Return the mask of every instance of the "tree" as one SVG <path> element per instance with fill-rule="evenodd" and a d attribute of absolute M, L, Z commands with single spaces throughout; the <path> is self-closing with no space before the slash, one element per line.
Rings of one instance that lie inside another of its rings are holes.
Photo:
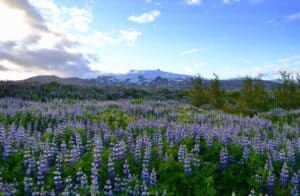
<path fill-rule="evenodd" d="M 223 107 L 224 103 L 224 97 L 225 93 L 224 89 L 222 89 L 219 79 L 219 77 L 215 74 L 214 73 L 215 78 L 212 80 L 208 90 L 208 95 L 209 103 L 213 106 L 220 109 L 221 108 Z"/>
<path fill-rule="evenodd" d="M 280 84 L 276 86 L 273 90 L 273 94 L 275 99 L 275 106 L 287 109 L 297 108 L 300 107 L 300 92 L 299 87 L 293 77 L 291 73 L 289 73 L 286 71 L 281 71 L 280 74 L 281 78 L 280 79 Z M 297 76 L 296 81 L 297 79 L 299 85 L 299 76 Z"/>
<path fill-rule="evenodd" d="M 238 106 L 241 113 L 248 114 L 252 115 L 257 113 L 263 111 L 267 110 L 268 105 L 267 100 L 268 102 L 268 95 L 264 88 L 264 84 L 262 80 L 260 78 L 256 78 L 254 79 L 250 77 L 246 77 L 243 81 L 243 85 L 241 90 L 240 95 L 238 102 Z"/>
<path fill-rule="evenodd" d="M 205 86 L 203 80 L 203 79 L 199 74 L 195 77 L 197 78 L 192 79 L 192 88 L 190 92 L 190 96 L 192 104 L 198 107 L 203 105 L 208 104 L 207 88 Z"/>

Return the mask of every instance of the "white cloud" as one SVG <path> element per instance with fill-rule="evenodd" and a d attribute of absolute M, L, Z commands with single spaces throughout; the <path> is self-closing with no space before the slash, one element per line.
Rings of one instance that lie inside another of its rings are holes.
<path fill-rule="evenodd" d="M 144 13 L 140 15 L 136 16 L 130 16 L 128 19 L 129 21 L 140 24 L 149 23 L 151 23 L 155 21 L 160 15 L 161 14 L 160 11 L 156 10 L 153 11 L 148 13 Z"/>
<path fill-rule="evenodd" d="M 223 3 L 226 4 L 230 4 L 240 2 L 240 0 L 223 0 Z"/>
<path fill-rule="evenodd" d="M 185 3 L 188 5 L 200 5 L 202 2 L 202 0 L 185 0 Z"/>
<path fill-rule="evenodd" d="M 0 1 L 0 41 L 17 40 L 21 40 L 33 33 L 33 30 L 30 25 L 30 24 L 27 23 L 25 13 L 19 10 L 15 9 L 10 9 L 7 5 Z"/>
<path fill-rule="evenodd" d="M 255 66 L 243 69 L 239 71 L 239 74 L 243 76 L 249 75 L 250 76 L 257 76 L 260 74 L 264 75 L 264 79 L 275 79 L 279 78 L 279 72 L 282 71 L 286 71 L 294 75 L 296 74 L 300 74 L 300 55 L 293 55 L 295 56 L 291 56 L 279 59 L 277 62 L 261 65 L 259 66 Z M 237 73 L 232 73 L 235 74 Z"/>
<path fill-rule="evenodd" d="M 142 33 L 134 29 L 125 29 L 120 31 L 121 39 L 127 42 L 128 44 L 128 46 L 134 46 L 136 41 L 142 34 Z"/>
<path fill-rule="evenodd" d="M 94 32 L 87 36 L 85 35 L 81 36 L 77 36 L 76 39 L 78 39 L 82 44 L 90 46 L 102 47 L 115 44 L 118 43 L 118 39 L 114 36 L 112 34 L 100 32 Z"/>
<path fill-rule="evenodd" d="M 300 12 L 296 13 L 295 13 L 287 16 L 286 18 L 290 21 L 300 20 Z"/>
<path fill-rule="evenodd" d="M 197 48 L 192 49 L 186 50 L 180 53 L 180 56 L 184 56 L 196 53 L 199 53 L 201 50 Z"/>
<path fill-rule="evenodd" d="M 57 4 L 54 0 L 29 0 L 32 5 L 37 8 L 42 16 L 47 19 L 47 26 L 58 31 L 62 32 L 69 31 L 84 32 L 88 32 L 89 30 L 89 26 L 92 21 L 92 12 L 90 7 L 85 7 L 81 8 L 77 7 L 68 7 Z"/>

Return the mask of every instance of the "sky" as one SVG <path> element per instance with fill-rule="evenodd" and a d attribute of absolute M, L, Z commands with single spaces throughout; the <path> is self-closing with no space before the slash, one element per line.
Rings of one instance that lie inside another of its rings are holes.
<path fill-rule="evenodd" d="M 287 71 L 295 74 L 300 72 L 300 0 L 152 0 L 0 0 L 0 80 L 18 80 L 38 75 L 56 75 L 62 77 L 72 77 L 91 78 L 106 73 L 125 73 L 131 70 L 140 70 L 157 69 L 177 73 L 194 75 L 199 74 L 207 78 L 213 77 L 213 73 L 224 79 L 237 77 L 262 75 L 266 78 L 272 78 L 277 77 L 279 71 Z"/>

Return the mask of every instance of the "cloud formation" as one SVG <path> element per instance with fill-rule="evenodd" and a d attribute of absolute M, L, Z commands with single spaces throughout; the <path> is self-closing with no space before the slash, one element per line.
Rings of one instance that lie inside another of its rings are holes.
<path fill-rule="evenodd" d="M 89 77 L 98 74 L 89 68 L 89 64 L 96 58 L 90 58 L 93 55 L 78 51 L 78 43 L 73 40 L 68 34 L 63 31 L 58 31 L 50 25 L 48 25 L 40 13 L 26 0 L 3 0 L 0 4 L 1 9 L 5 10 L 6 13 L 12 13 L 12 16 L 17 16 L 20 14 L 24 17 L 25 23 L 24 29 L 27 28 L 26 36 L 16 39 L 13 37 L 0 37 L 0 57 L 1 71 L 7 71 L 8 66 L 13 71 L 33 72 L 39 74 L 43 73 L 50 74 L 54 74 L 66 77 L 72 76 Z M 80 27 L 85 26 L 80 21 L 77 16 L 81 14 L 82 11 L 78 8 L 72 8 L 71 12 L 76 15 L 72 19 L 78 19 Z M 1 26 L 17 26 L 19 23 L 10 23 L 10 25 L 6 25 L 8 21 L 0 20 Z M 42 0 L 37 0 L 38 3 L 47 2 Z M 48 1 L 48 6 L 50 5 L 52 1 Z M 42 4 L 46 7 L 47 4 Z M 56 4 L 52 4 L 53 7 Z M 15 30 L 13 28 L 9 30 Z"/>
<path fill-rule="evenodd" d="M 155 21 L 160 15 L 161 14 L 160 11 L 156 10 L 152 11 L 148 13 L 144 13 L 140 15 L 136 16 L 131 16 L 127 19 L 130 21 L 138 24 L 151 23 Z"/>
<path fill-rule="evenodd" d="M 127 30 L 122 30 L 120 31 L 121 37 L 121 39 L 126 41 L 128 44 L 128 46 L 134 46 L 135 43 L 138 38 L 139 37 L 143 34 L 142 33 L 134 29 L 125 29 Z"/>
<path fill-rule="evenodd" d="M 46 72 L 50 73 L 69 77 L 72 76 L 79 76 L 86 77 L 90 76 L 94 74 L 88 66 L 90 61 L 86 56 L 81 53 L 77 52 L 70 52 L 65 49 L 60 47 L 60 45 L 64 46 L 68 44 L 63 41 L 56 47 L 49 49 L 44 49 L 30 50 L 24 41 L 21 45 L 16 42 L 5 42 L 0 44 L 0 61 L 5 60 L 16 65 L 20 71 L 24 71 L 29 70 L 39 72 Z M 64 40 L 67 42 L 69 40 Z"/>
<path fill-rule="evenodd" d="M 230 4 L 240 2 L 240 0 L 223 0 L 223 3 L 226 4 Z"/>
<path fill-rule="evenodd" d="M 185 56 L 196 53 L 199 53 L 201 50 L 197 48 L 192 49 L 186 50 L 180 53 L 180 56 Z"/>
<path fill-rule="evenodd" d="M 196 5 L 200 5 L 202 2 L 202 0 L 185 0 L 185 3 L 188 5 L 192 5 L 190 6 Z"/>

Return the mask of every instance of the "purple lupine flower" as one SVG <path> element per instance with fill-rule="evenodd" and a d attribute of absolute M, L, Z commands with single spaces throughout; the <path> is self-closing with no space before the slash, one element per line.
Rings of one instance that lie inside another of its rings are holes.
<path fill-rule="evenodd" d="M 161 159 L 163 156 L 163 139 L 161 134 L 159 134 L 158 139 L 158 145 L 157 143 L 158 151 L 158 155 Z"/>
<path fill-rule="evenodd" d="M 144 163 L 143 165 L 142 173 L 141 177 L 141 181 L 147 183 L 148 185 L 149 181 L 149 177 L 150 177 L 149 171 L 146 165 Z"/>
<path fill-rule="evenodd" d="M 148 144 L 145 150 L 144 156 L 143 163 L 144 164 L 148 167 L 150 165 L 151 159 L 151 148 L 152 150 L 151 144 Z"/>
<path fill-rule="evenodd" d="M 95 164 L 95 159 L 92 163 L 91 176 L 91 189 L 92 193 L 96 195 L 97 193 L 98 195 L 99 190 L 98 192 L 99 188 L 99 180 L 98 167 L 96 162 Z"/>
<path fill-rule="evenodd" d="M 196 154 L 200 153 L 200 144 L 199 143 L 195 143 L 195 144 L 192 150 L 192 153 L 196 153 Z"/>
<path fill-rule="evenodd" d="M 286 162 L 283 164 L 283 165 L 282 169 L 280 173 L 280 182 L 283 187 L 287 187 L 287 186 L 289 182 L 289 177 L 290 177 Z"/>
<path fill-rule="evenodd" d="M 135 161 L 136 163 L 140 163 L 141 159 L 141 141 L 142 143 L 141 138 L 138 137 L 136 142 L 134 156 L 135 157 Z"/>
<path fill-rule="evenodd" d="M 67 153 L 67 147 L 65 141 L 63 141 L 60 146 L 60 151 L 62 155 L 66 155 Z"/>
<path fill-rule="evenodd" d="M 117 194 L 121 192 L 121 180 L 117 175 L 114 180 L 113 192 Z"/>
<path fill-rule="evenodd" d="M 149 184 L 152 186 L 156 186 L 157 184 L 157 179 L 155 169 L 153 168 L 151 173 L 150 176 L 150 180 Z"/>
<path fill-rule="evenodd" d="M 81 168 L 79 168 L 76 174 L 76 187 L 74 188 L 79 189 L 85 189 L 87 186 L 87 177 L 85 173 L 83 172 Z"/>
<path fill-rule="evenodd" d="M 287 142 L 287 158 L 289 162 L 292 166 L 295 166 L 296 165 L 295 152 L 293 145 L 292 146 L 291 142 Z"/>
<path fill-rule="evenodd" d="M 273 174 L 271 170 L 269 170 L 269 175 L 267 177 L 267 191 L 268 195 L 274 195 L 275 180 L 275 176 Z"/>
<path fill-rule="evenodd" d="M 31 195 L 33 191 L 33 181 L 31 177 L 25 177 L 24 180 L 24 191 L 26 195 Z"/>
<path fill-rule="evenodd" d="M 3 152 L 2 154 L 3 160 L 8 160 L 12 153 L 13 153 L 13 149 L 12 145 L 13 141 L 11 137 L 7 137 L 7 138 L 4 142 Z"/>
<path fill-rule="evenodd" d="M 112 186 L 110 180 L 107 180 L 105 185 L 104 188 L 104 196 L 113 196 Z"/>
<path fill-rule="evenodd" d="M 184 159 L 184 164 L 183 162 L 184 170 L 185 175 L 190 177 L 191 175 L 192 177 L 192 171 L 190 157 L 189 155 L 186 155 Z"/>
<path fill-rule="evenodd" d="M 129 178 L 131 176 L 130 171 L 130 167 L 127 161 L 126 159 L 123 165 L 123 174 L 125 178 Z"/>
<path fill-rule="evenodd" d="M 108 162 L 108 176 L 110 180 L 110 182 L 111 182 L 113 183 L 115 175 L 114 161 L 112 157 L 112 154 L 110 154 Z"/>
<path fill-rule="evenodd" d="M 142 186 L 141 192 L 141 196 L 148 196 L 149 194 L 148 193 L 148 189 L 146 183 L 144 182 Z"/>
<path fill-rule="evenodd" d="M 297 173 L 293 173 L 295 174 L 293 175 L 291 181 L 293 186 L 297 188 L 298 190 L 300 182 L 299 175 Z"/>
<path fill-rule="evenodd" d="M 243 153 L 242 157 L 244 161 L 247 161 L 248 160 L 250 151 L 248 146 L 246 146 L 245 148 L 244 146 Z"/>
<path fill-rule="evenodd" d="M 220 152 L 220 164 L 221 170 L 223 170 L 227 168 L 229 164 L 229 157 L 228 152 L 226 147 L 223 147 Z"/>
<path fill-rule="evenodd" d="M 71 176 L 68 176 L 65 180 L 65 184 L 66 184 L 65 188 L 62 194 L 63 195 L 67 196 L 70 195 L 75 195 L 74 188 L 74 187 Z"/>
<path fill-rule="evenodd" d="M 281 162 L 285 162 L 286 160 L 286 154 L 284 150 L 283 149 L 281 150 L 280 151 L 278 155 L 278 157 Z"/>
<path fill-rule="evenodd" d="M 62 191 L 63 191 L 63 182 L 61 176 L 61 172 L 59 170 L 55 170 L 57 171 L 54 171 L 54 184 L 55 192 L 58 193 Z"/>
<path fill-rule="evenodd" d="M 181 163 L 183 163 L 185 158 L 186 152 L 187 154 L 186 150 L 186 146 L 184 145 L 180 145 L 178 152 L 178 161 Z"/>
<path fill-rule="evenodd" d="M 291 196 L 299 196 L 299 189 L 298 191 L 299 188 L 295 185 L 294 185 L 291 192 Z"/>

